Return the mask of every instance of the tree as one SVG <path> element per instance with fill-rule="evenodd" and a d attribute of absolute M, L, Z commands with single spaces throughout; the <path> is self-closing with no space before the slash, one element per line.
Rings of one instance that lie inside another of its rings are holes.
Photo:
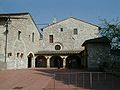
<path fill-rule="evenodd" d="M 100 31 L 99 31 L 101 36 L 106 36 L 111 42 L 110 41 L 111 49 L 114 50 L 120 50 L 120 19 L 116 18 L 117 19 L 111 19 L 113 20 L 109 21 L 105 19 L 101 19 L 102 22 Z M 120 63 L 119 59 L 120 61 L 120 56 L 114 55 L 112 55 L 112 57 L 110 61 L 103 60 L 99 65 L 100 69 L 102 69 L 104 72 L 106 69 L 115 71 L 118 70 L 119 72 L 120 68 L 117 66 L 120 66 Z"/>
<path fill-rule="evenodd" d="M 111 43 L 111 49 L 120 49 L 120 20 L 117 18 L 110 21 L 105 20 L 107 19 L 101 19 L 102 22 L 100 31 L 100 35 L 105 36 L 111 41 L 110 45 Z"/>

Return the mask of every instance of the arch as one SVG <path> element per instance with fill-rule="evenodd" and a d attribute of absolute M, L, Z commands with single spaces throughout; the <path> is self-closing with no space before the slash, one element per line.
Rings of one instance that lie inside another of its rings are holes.
<path fill-rule="evenodd" d="M 47 67 L 47 60 L 45 56 L 40 55 L 36 57 L 35 62 L 35 67 L 40 67 L 38 68 L 43 67 Z"/>
<path fill-rule="evenodd" d="M 69 55 L 66 59 L 66 68 L 70 68 L 68 69 L 73 68 L 74 69 L 82 67 L 81 66 L 81 60 L 80 56 L 76 55 Z"/>
<path fill-rule="evenodd" d="M 31 68 L 32 66 L 32 62 L 33 54 L 31 52 L 28 56 L 28 68 Z"/>
<path fill-rule="evenodd" d="M 27 55 L 27 56 L 31 55 L 30 56 L 34 57 L 34 53 L 33 52 L 29 52 Z"/>
<path fill-rule="evenodd" d="M 50 67 L 58 67 L 59 64 L 61 68 L 62 66 L 63 68 L 63 59 L 59 56 L 52 56 L 50 59 Z"/>

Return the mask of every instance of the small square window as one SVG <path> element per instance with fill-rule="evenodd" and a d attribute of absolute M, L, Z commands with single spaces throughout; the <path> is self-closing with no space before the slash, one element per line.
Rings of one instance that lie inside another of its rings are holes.
<path fill-rule="evenodd" d="M 63 32 L 63 28 L 60 28 L 60 31 Z"/>
<path fill-rule="evenodd" d="M 12 53 L 8 53 L 8 57 L 12 56 Z"/>
<path fill-rule="evenodd" d="M 76 27 L 74 30 L 74 35 L 77 35 L 78 33 L 78 29 Z"/>

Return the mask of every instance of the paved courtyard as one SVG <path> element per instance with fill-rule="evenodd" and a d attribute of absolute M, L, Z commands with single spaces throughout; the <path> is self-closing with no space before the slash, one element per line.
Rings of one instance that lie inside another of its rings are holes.
<path fill-rule="evenodd" d="M 54 69 L 21 69 L 19 70 L 10 70 L 0 71 L 0 90 L 15 90 L 13 89 L 18 90 L 42 90 L 42 88 L 46 88 L 46 86 L 49 87 L 49 86 L 49 82 L 51 86 L 50 87 L 53 88 L 52 86 L 53 86 L 54 81 L 53 78 L 53 73 L 56 72 L 60 72 L 65 70 L 61 69 L 62 70 Z"/>
<path fill-rule="evenodd" d="M 90 78 L 89 72 L 87 75 L 87 72 L 83 74 L 82 75 L 82 71 L 78 70 L 74 70 L 58 69 L 46 69 L 43 68 L 39 69 L 26 69 L 14 70 L 10 70 L 0 71 L 0 90 L 54 90 L 55 87 L 55 90 L 61 90 L 62 87 L 62 90 L 90 90 Z M 93 89 L 96 90 L 119 90 L 120 88 L 119 89 L 120 77 L 119 79 L 112 76 L 112 79 L 110 74 L 105 77 L 106 75 L 100 74 L 93 74 L 94 78 L 92 78 L 94 82 L 92 83 L 94 87 L 95 88 L 97 87 L 98 89 Z M 109 88 L 110 89 L 103 89 L 100 87 L 106 87 L 107 84 Z M 113 89 L 113 86 L 114 84 L 116 88 Z M 79 72 L 81 73 L 76 74 L 74 73 Z M 56 73 L 56 76 L 53 74 Z M 107 81 L 104 80 L 107 79 Z M 113 81 L 114 79 L 116 81 Z M 109 82 L 111 82 L 112 80 L 112 83 Z M 55 80 L 54 78 L 55 76 Z M 83 80 L 84 78 L 84 82 Z M 98 76 L 99 75 L 99 78 Z"/>
<path fill-rule="evenodd" d="M 20 70 L 12 70 L 0 71 L 0 90 L 11 90 L 15 89 L 19 90 L 18 89 L 22 90 L 20 89 L 27 90 L 42 90 L 42 88 L 44 88 L 52 78 L 51 76 L 52 74 L 53 73 L 49 74 L 48 74 L 44 72 L 42 72 L 37 69 L 22 69 Z"/>

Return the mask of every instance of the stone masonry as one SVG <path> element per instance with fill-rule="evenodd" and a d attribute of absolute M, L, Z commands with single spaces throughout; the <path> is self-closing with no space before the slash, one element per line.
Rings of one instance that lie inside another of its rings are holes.
<path fill-rule="evenodd" d="M 64 20 L 52 24 L 47 26 L 48 27 L 43 28 L 43 40 L 40 41 L 41 45 L 41 46 L 40 50 L 49 51 L 55 51 L 55 45 L 59 45 L 61 46 L 61 50 L 65 51 L 68 50 L 68 51 L 71 50 L 83 50 L 83 47 L 81 46 L 84 41 L 90 39 L 98 37 L 98 31 L 99 27 L 97 26 L 86 22 L 72 17 L 71 17 L 69 18 L 68 18 Z M 53 43 L 49 43 L 49 35 L 53 35 Z M 77 29 L 77 34 L 75 35 L 73 30 L 76 29 Z M 62 28 L 63 28 L 63 31 L 59 30 Z"/>
<path fill-rule="evenodd" d="M 69 60 L 72 60 L 74 65 L 71 66 L 79 65 L 82 61 L 81 62 L 80 52 L 84 50 L 84 47 L 81 46 L 84 41 L 90 39 L 96 38 L 98 37 L 99 27 L 93 24 L 77 19 L 73 17 L 68 18 L 48 25 L 49 26 L 44 27 L 42 33 L 39 32 L 37 27 L 32 17 L 29 13 L 14 13 L 10 14 L 0 14 L 0 61 L 0 69 L 14 69 L 29 68 L 38 66 L 43 67 L 41 66 L 48 67 L 53 67 L 57 66 L 58 62 L 56 62 L 56 59 L 59 58 L 61 66 L 65 68 L 66 64 L 68 65 Z M 8 21 L 5 19 L 10 19 L 10 22 L 8 26 L 7 42 L 6 44 L 6 33 L 5 35 L 6 30 L 5 23 Z M 5 63 L 5 49 L 7 43 L 6 61 Z M 50 34 L 52 37 L 52 42 L 50 42 Z M 43 64 L 45 65 L 38 65 L 39 63 Z M 43 38 L 40 37 L 44 36 L 43 37 Z"/>
<path fill-rule="evenodd" d="M 7 44 L 7 52 L 6 59 L 7 57 L 6 64 L 6 68 L 8 69 L 12 69 L 27 68 L 28 66 L 28 56 L 30 53 L 34 55 L 34 53 L 38 50 L 39 46 L 39 33 L 35 24 L 30 14 L 28 13 L 18 13 L 14 14 L 0 14 L 0 18 L 2 19 L 3 18 L 10 18 L 10 24 L 8 25 Z M 0 61 L 1 63 L 5 63 L 5 49 L 6 35 L 4 34 L 6 30 L 6 27 L 4 25 L 6 22 L 4 24 L 0 25 L 0 52 L 1 50 L 0 55 Z M 32 67 L 34 67 L 34 63 L 33 61 Z M 32 58 L 33 60 L 33 57 Z"/>

